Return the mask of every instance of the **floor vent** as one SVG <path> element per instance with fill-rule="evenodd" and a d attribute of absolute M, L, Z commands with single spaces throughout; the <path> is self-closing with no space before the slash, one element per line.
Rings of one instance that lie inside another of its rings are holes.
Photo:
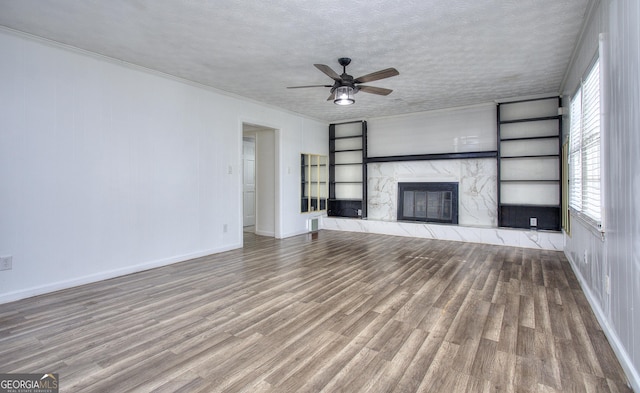
<path fill-rule="evenodd" d="M 311 232 L 317 232 L 319 229 L 319 219 L 317 218 L 313 218 L 309 219 L 309 228 Z"/>

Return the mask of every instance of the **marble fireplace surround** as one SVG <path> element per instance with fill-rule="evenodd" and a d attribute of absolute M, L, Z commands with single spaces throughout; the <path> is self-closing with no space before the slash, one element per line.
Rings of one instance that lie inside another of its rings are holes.
<path fill-rule="evenodd" d="M 460 159 L 371 163 L 367 164 L 368 178 L 368 219 L 393 222 L 397 221 L 397 215 L 398 183 L 405 182 L 413 183 L 420 182 L 457 182 L 459 187 L 458 224 L 464 226 L 497 227 L 497 164 L 495 158 L 482 158 L 478 159 Z"/>
<path fill-rule="evenodd" d="M 475 159 L 462 159 L 368 163 L 368 216 L 367 220 L 331 217 L 323 217 L 321 224 L 322 229 L 372 233 L 433 239 L 460 241 L 560 251 L 563 249 L 564 238 L 561 233 L 553 232 L 501 228 L 497 228 L 497 164 L 495 158 L 479 158 Z M 397 221 L 398 182 L 459 182 L 459 225 Z"/>

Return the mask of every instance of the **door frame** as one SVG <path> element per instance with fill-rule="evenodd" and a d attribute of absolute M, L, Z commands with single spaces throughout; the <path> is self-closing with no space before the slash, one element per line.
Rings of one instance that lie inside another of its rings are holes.
<path fill-rule="evenodd" d="M 245 155 L 245 148 L 244 150 L 245 143 L 251 143 L 253 146 L 253 154 L 252 158 L 253 162 L 253 187 L 251 203 L 253 204 L 253 214 L 252 218 L 253 224 L 249 226 L 253 226 L 255 231 L 257 215 L 256 210 L 257 189 L 256 180 L 257 176 L 256 171 L 256 136 L 243 134 L 243 154 L 242 158 L 243 190 L 243 228 L 245 228 L 247 216 L 246 217 L 247 207 L 247 200 L 246 196 L 247 192 L 247 172 L 245 166 L 247 162 Z"/>
<path fill-rule="evenodd" d="M 280 155 L 281 147 L 281 133 L 278 126 L 262 121 L 250 119 L 240 119 L 238 136 L 240 156 L 240 163 L 242 166 L 243 138 L 245 135 L 245 128 L 249 128 L 254 129 L 258 132 L 273 132 L 274 138 L 274 163 L 273 167 L 274 191 L 274 221 L 273 236 L 276 238 L 282 238 L 281 227 L 282 229 L 282 214 L 281 185 L 282 183 L 280 167 L 281 163 Z M 240 202 L 240 206 L 238 218 L 240 231 L 240 239 L 243 244 L 243 236 L 244 209 L 243 202 L 243 190 L 244 184 L 243 175 L 239 177 L 238 193 Z M 260 197 L 260 184 L 261 180 L 256 168 L 256 192 L 255 196 L 256 202 L 256 214 L 255 231 L 259 232 L 260 212 L 258 201 Z M 256 147 L 255 164 L 257 169 L 260 164 L 260 159 L 259 148 L 260 138 L 256 136 Z"/>

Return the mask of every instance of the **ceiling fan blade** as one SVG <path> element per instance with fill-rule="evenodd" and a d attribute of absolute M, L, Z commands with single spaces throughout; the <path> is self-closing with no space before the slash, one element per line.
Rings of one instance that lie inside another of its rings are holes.
<path fill-rule="evenodd" d="M 390 94 L 393 90 L 384 88 L 369 86 L 359 85 L 361 86 L 358 86 L 359 91 L 360 91 L 373 94 L 382 95 L 386 96 L 386 95 Z"/>
<path fill-rule="evenodd" d="M 336 81 L 340 81 L 341 79 L 339 75 L 333 70 L 328 66 L 323 64 L 314 64 L 315 67 L 324 73 L 331 78 Z"/>
<path fill-rule="evenodd" d="M 332 85 L 309 85 L 305 86 L 298 86 L 286 87 L 289 89 L 303 88 L 320 87 L 332 87 Z"/>
<path fill-rule="evenodd" d="M 399 75 L 399 72 L 394 68 L 389 68 L 375 72 L 359 77 L 354 80 L 355 83 L 365 83 L 373 81 L 391 77 Z"/>
<path fill-rule="evenodd" d="M 331 101 L 335 100 L 335 93 L 333 93 L 328 97 L 327 101 Z"/>

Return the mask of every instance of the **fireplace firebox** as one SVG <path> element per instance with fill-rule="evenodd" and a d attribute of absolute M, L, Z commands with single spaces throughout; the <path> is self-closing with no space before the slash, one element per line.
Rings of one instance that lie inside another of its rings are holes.
<path fill-rule="evenodd" d="M 398 221 L 417 221 L 441 223 L 458 224 L 458 182 L 417 182 L 415 183 L 398 183 L 398 198 L 397 217 Z"/>

